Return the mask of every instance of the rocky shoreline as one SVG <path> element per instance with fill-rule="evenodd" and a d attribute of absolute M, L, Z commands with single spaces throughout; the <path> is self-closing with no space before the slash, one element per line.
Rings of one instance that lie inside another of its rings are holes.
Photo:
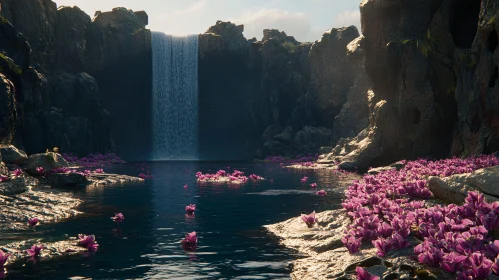
<path fill-rule="evenodd" d="M 439 268 L 434 268 L 418 263 L 413 249 L 421 242 L 411 235 L 406 240 L 410 243 L 407 248 L 390 252 L 384 257 L 377 256 L 375 247 L 370 244 L 363 243 L 359 252 L 351 254 L 343 244 L 342 239 L 352 223 L 352 219 L 344 209 L 340 209 L 321 212 L 316 214 L 317 222 L 313 228 L 308 228 L 298 216 L 294 218 L 275 224 L 265 226 L 268 231 L 279 238 L 282 245 L 294 249 L 306 257 L 293 261 L 291 279 L 356 279 L 355 270 L 358 266 L 365 268 L 368 272 L 383 279 L 455 279 L 455 275 L 450 274 Z M 496 190 L 492 186 L 498 182 L 496 177 L 499 172 L 499 166 L 494 166 L 477 170 L 471 173 L 459 174 L 445 177 L 429 176 L 426 187 L 433 193 L 434 197 L 424 201 L 428 205 L 443 205 L 447 203 L 463 204 L 469 191 L 478 191 L 483 193 L 487 202 L 491 203 L 499 200 Z M 401 162 L 390 166 L 371 169 L 369 174 L 377 174 L 388 170 L 402 168 Z M 323 164 L 319 164 L 307 169 L 328 168 Z M 494 274 L 486 279 L 499 279 Z M 295 166 L 295 168 L 304 168 Z"/>
<path fill-rule="evenodd" d="M 26 251 L 31 245 L 43 243 L 44 249 L 41 256 L 43 260 L 70 254 L 76 254 L 86 252 L 86 248 L 77 246 L 76 237 L 69 237 L 63 240 L 46 242 L 48 237 L 19 241 L 15 236 L 12 240 L 8 235 L 13 232 L 23 232 L 32 230 L 27 223 L 28 219 L 35 217 L 39 219 L 41 224 L 54 223 L 60 222 L 84 214 L 77 208 L 84 202 L 68 191 L 75 188 L 88 187 L 102 187 L 133 182 L 141 182 L 145 179 L 131 176 L 98 172 L 79 172 L 80 168 L 69 163 L 59 154 L 51 152 L 27 156 L 24 152 L 12 146 L 0 146 L 0 184 L 0 232 L 7 234 L 0 244 L 0 249 L 4 252 L 10 254 L 7 266 L 27 257 Z M 8 164 L 2 163 L 2 154 L 4 159 Z"/>

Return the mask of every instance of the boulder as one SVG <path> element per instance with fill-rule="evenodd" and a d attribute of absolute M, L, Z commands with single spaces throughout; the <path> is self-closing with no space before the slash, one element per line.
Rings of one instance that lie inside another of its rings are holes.
<path fill-rule="evenodd" d="M 36 170 L 37 167 L 43 167 L 45 171 L 51 171 L 56 168 L 67 167 L 69 166 L 68 162 L 58 153 L 48 152 L 49 153 L 36 154 L 30 155 L 24 163 L 24 169 L 30 174 L 36 176 L 40 175 Z"/>
<path fill-rule="evenodd" d="M 11 196 L 23 193 L 29 190 L 29 188 L 26 183 L 24 177 L 16 177 L 3 182 L 0 182 L 0 196 L 2 195 L 7 196 Z"/>
<path fill-rule="evenodd" d="M 5 163 L 10 164 L 21 165 L 28 158 L 25 152 L 16 148 L 15 146 L 11 145 L 0 145 L 0 160 L 1 162 L 2 158 Z"/>
<path fill-rule="evenodd" d="M 434 177 L 430 177 L 428 183 L 428 188 L 432 191 L 436 198 L 438 198 L 448 202 L 458 204 L 463 203 L 469 191 L 480 191 L 486 195 L 487 200 L 492 201 L 499 201 L 499 189 L 497 186 L 497 182 L 499 182 L 499 166 L 486 168 L 477 170 L 471 173 L 454 175 L 446 178 Z"/>
<path fill-rule="evenodd" d="M 51 174 L 45 178 L 44 177 L 43 183 L 45 183 L 49 185 L 54 187 L 77 186 L 84 186 L 90 183 L 89 179 L 83 175 L 78 173 L 53 173 L 55 174 Z"/>

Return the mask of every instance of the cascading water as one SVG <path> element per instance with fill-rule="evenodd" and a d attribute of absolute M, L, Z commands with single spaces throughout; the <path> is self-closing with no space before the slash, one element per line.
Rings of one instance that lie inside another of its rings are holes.
<path fill-rule="evenodd" d="M 198 159 L 198 35 L 179 37 L 167 35 L 160 32 L 152 32 L 153 67 L 153 96 L 152 100 L 153 120 L 153 160 L 193 160 Z"/>

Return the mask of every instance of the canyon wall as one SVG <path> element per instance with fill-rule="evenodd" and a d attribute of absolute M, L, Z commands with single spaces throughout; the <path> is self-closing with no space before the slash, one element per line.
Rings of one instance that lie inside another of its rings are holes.
<path fill-rule="evenodd" d="M 107 13 L 97 13 L 93 20 L 77 7 L 57 7 L 54 2 L 47 0 L 0 0 L 2 20 L 2 38 L 0 42 L 0 51 L 22 69 L 17 72 L 4 68 L 2 72 L 13 86 L 10 92 L 10 102 L 1 104 L 9 104 L 12 112 L 8 118 L 10 135 L 0 140 L 13 143 L 29 152 L 41 152 L 56 146 L 64 152 L 75 152 L 81 155 L 93 152 L 119 151 L 129 157 L 147 153 L 150 145 L 145 144 L 148 140 L 150 96 L 150 32 L 146 29 L 147 15 L 143 12 L 134 13 L 121 7 Z M 117 148 L 113 139 L 119 139 Z M 121 134 L 127 130 L 134 133 Z M 124 100 L 134 100 L 133 104 Z M 9 82 L 3 83 L 9 87 Z"/>
<path fill-rule="evenodd" d="M 498 74 L 499 54 L 497 50 L 499 25 L 498 20 L 499 4 L 495 1 L 434 0 L 423 2 L 417 1 L 365 0 L 360 4 L 366 69 L 373 88 L 369 95 L 370 126 L 350 141 L 345 140 L 330 153 L 321 157 L 321 161 L 341 162 L 342 167 L 352 169 L 388 164 L 397 160 L 429 156 L 433 157 L 464 156 L 497 151 L 499 138 L 498 130 L 499 96 Z"/>
<path fill-rule="evenodd" d="M 116 151 L 126 159 L 141 160 L 151 158 L 151 96 L 152 66 L 151 33 L 147 28 L 148 18 L 146 13 L 117 8 L 109 12 L 96 12 L 93 20 L 77 7 L 58 7 L 51 0 L 0 0 L 2 20 L 0 51 L 4 54 L 1 81 L 0 141 L 7 143 L 13 143 L 29 153 L 41 152 L 56 146 L 64 152 L 75 152 L 81 155 L 92 152 Z M 243 36 L 244 26 L 220 21 L 199 36 L 199 159 L 249 159 L 275 154 L 295 156 L 301 153 L 317 153 L 322 146 L 332 146 L 341 138 L 354 136 L 368 125 L 367 90 L 369 86 L 364 69 L 364 54 L 358 30 L 354 26 L 327 31 L 316 43 L 302 43 L 282 32 L 273 29 L 263 30 L 263 40 L 247 39 Z"/>
<path fill-rule="evenodd" d="M 200 134 L 201 156 L 205 158 L 226 154 L 245 159 L 270 155 L 284 155 L 295 156 L 302 153 L 317 153 L 322 146 L 332 146 L 339 138 L 352 137 L 368 125 L 367 91 L 368 85 L 363 62 L 363 51 L 357 44 L 350 50 L 346 47 L 360 35 L 354 26 L 327 31 L 316 43 L 302 43 L 283 32 L 271 29 L 264 30 L 262 40 L 258 42 L 255 38 L 247 40 L 243 35 L 244 26 L 220 21 L 200 35 L 200 68 L 199 73 L 200 85 Z"/>

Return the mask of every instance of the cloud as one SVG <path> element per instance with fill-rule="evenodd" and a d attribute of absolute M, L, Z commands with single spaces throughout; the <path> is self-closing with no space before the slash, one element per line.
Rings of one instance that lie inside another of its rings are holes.
<path fill-rule="evenodd" d="M 303 13 L 286 11 L 286 10 L 264 8 L 256 11 L 245 13 L 238 18 L 230 19 L 230 21 L 240 24 L 244 24 L 245 28 L 244 35 L 248 38 L 256 37 L 257 39 L 261 39 L 263 35 L 263 29 L 277 29 L 286 32 L 287 35 L 293 36 L 299 41 L 314 41 L 320 38 L 312 27 L 308 15 Z"/>
<path fill-rule="evenodd" d="M 360 11 L 358 10 L 355 10 L 351 11 L 346 11 L 338 15 L 335 19 L 333 23 L 335 28 L 348 26 L 352 25 L 355 25 L 359 30 L 360 32 L 360 25 L 361 27 L 360 20 Z"/>
<path fill-rule="evenodd" d="M 191 5 L 190 5 L 185 8 L 176 10 L 170 13 L 166 13 L 159 16 L 159 19 L 162 20 L 167 19 L 173 17 L 181 17 L 190 15 L 195 14 L 201 12 L 205 8 L 208 1 L 206 0 L 201 0 L 197 2 L 196 2 Z"/>

